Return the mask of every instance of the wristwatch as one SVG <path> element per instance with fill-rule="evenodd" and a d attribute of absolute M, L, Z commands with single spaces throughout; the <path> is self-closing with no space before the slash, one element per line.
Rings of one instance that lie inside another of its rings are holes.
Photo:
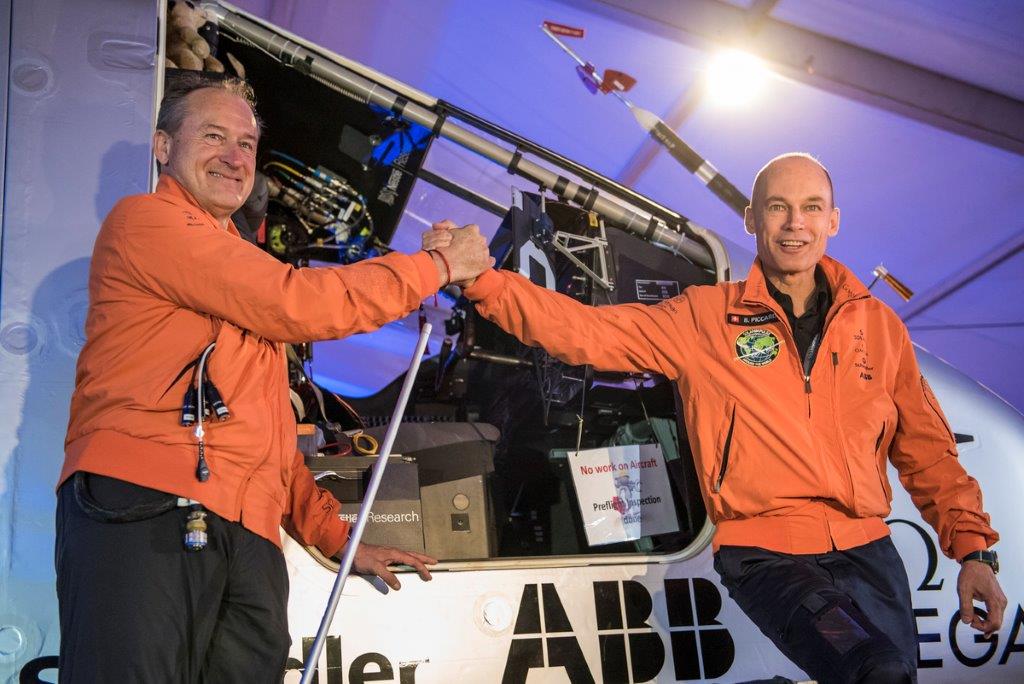
<path fill-rule="evenodd" d="M 999 564 L 997 552 L 988 550 L 970 552 L 959 560 L 961 564 L 967 561 L 978 561 L 990 566 L 994 573 L 998 574 L 999 570 Z"/>

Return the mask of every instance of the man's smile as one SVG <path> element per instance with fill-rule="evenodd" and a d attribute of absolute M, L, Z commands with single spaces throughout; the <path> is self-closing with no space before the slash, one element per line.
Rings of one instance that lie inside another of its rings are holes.
<path fill-rule="evenodd" d="M 808 243 L 807 241 L 787 239 L 778 241 L 777 244 L 781 247 L 784 252 L 790 253 L 794 253 L 798 252 L 805 247 Z"/>
<path fill-rule="evenodd" d="M 224 172 L 213 171 L 209 171 L 207 174 L 217 179 L 228 181 L 236 183 L 241 183 L 242 179 L 239 177 L 230 175 Z"/>

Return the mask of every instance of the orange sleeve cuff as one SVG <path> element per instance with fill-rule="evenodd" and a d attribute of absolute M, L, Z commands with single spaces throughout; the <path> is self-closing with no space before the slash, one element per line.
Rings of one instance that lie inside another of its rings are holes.
<path fill-rule="evenodd" d="M 437 268 L 432 257 L 426 252 L 421 250 L 409 256 L 413 261 L 419 274 L 419 288 L 420 300 L 438 291 L 440 285 Z"/>
<path fill-rule="evenodd" d="M 479 301 L 487 299 L 498 293 L 505 285 L 504 277 L 495 270 L 489 269 L 477 278 L 472 285 L 464 290 L 463 294 L 472 301 Z"/>
<path fill-rule="evenodd" d="M 955 536 L 952 543 L 953 559 L 958 561 L 966 555 L 975 551 L 986 550 L 989 546 L 985 536 L 971 533 L 963 532 Z"/>
<path fill-rule="evenodd" d="M 350 524 L 335 518 L 338 524 L 330 526 L 316 545 L 323 554 L 329 558 L 339 554 L 346 544 L 348 540 L 350 532 Z"/>

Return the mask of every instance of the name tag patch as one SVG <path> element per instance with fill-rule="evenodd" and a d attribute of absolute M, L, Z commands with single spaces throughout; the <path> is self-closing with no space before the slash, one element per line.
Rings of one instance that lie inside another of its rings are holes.
<path fill-rule="evenodd" d="M 778 316 L 773 312 L 769 312 L 754 314 L 749 314 L 727 313 L 726 321 L 730 324 L 744 326 L 757 326 L 778 321 Z"/>

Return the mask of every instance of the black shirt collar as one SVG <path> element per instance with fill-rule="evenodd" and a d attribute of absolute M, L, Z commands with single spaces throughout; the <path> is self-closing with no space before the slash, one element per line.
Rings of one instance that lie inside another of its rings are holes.
<path fill-rule="evenodd" d="M 815 268 L 815 288 L 804 313 L 800 318 L 822 315 L 826 313 L 831 303 L 831 294 L 827 278 L 820 265 Z M 766 277 L 765 282 L 770 295 L 782 308 L 788 319 L 795 319 L 792 300 L 790 296 L 782 292 Z"/>

